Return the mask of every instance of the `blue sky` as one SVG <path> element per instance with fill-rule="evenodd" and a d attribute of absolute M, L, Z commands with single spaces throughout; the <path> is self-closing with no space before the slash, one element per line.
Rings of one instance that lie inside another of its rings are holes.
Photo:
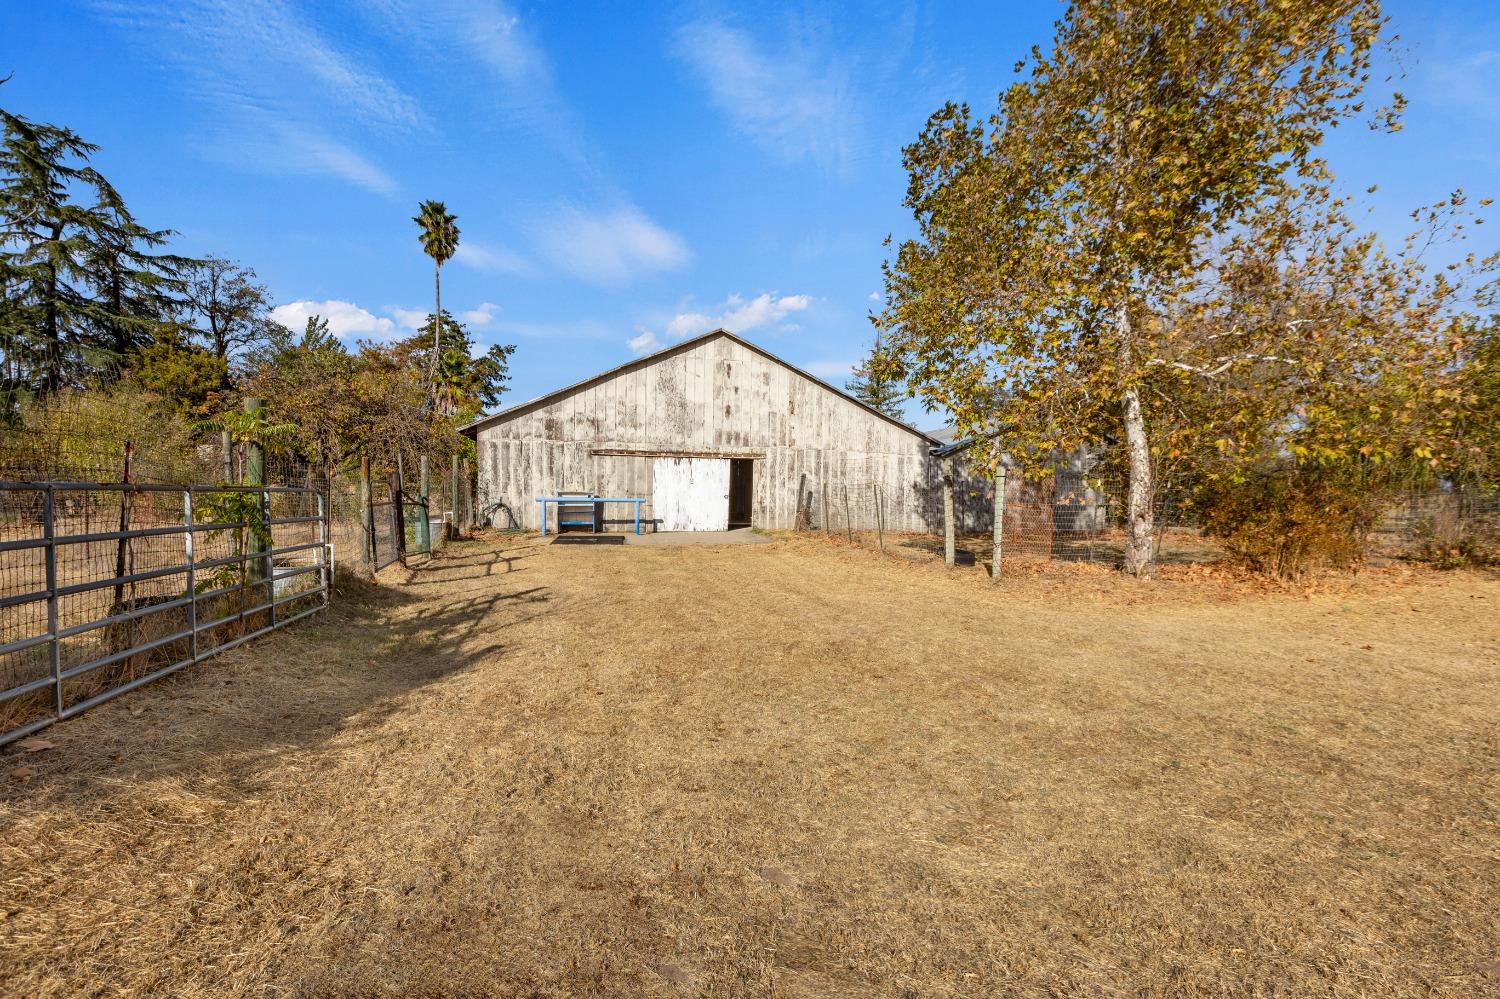
<path fill-rule="evenodd" d="M 256 268 L 290 321 L 320 311 L 345 338 L 399 336 L 431 308 L 433 277 L 410 220 L 419 199 L 444 199 L 462 227 L 461 254 L 443 270 L 444 305 L 467 320 L 480 342 L 515 342 L 513 401 L 531 397 L 713 325 L 724 325 L 836 383 L 868 346 L 884 236 L 909 232 L 899 151 L 944 99 L 966 100 L 986 111 L 1028 46 L 1046 43 L 1060 6 L 1050 3 L 745 5 L 509 4 L 499 0 L 11 0 L 0 7 L 0 99 L 10 111 L 69 126 L 102 147 L 95 161 L 146 224 L 179 230 L 181 252 L 225 255 Z M 1341 129 L 1328 153 L 1350 191 L 1377 184 L 1370 223 L 1394 239 L 1404 232 L 1408 211 L 1462 186 L 1477 195 L 1500 195 L 1500 6 L 1478 3 L 1391 4 L 1409 113 L 1396 137 Z M 1494 225 L 1473 245 L 1483 251 L 1500 246 Z"/>

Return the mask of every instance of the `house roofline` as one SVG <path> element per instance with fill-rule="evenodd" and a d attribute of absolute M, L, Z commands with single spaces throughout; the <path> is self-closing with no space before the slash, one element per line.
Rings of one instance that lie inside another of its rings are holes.
<path fill-rule="evenodd" d="M 788 369 L 931 445 L 942 445 L 941 441 L 889 415 L 732 332 L 722 328 L 717 328 L 669 346 L 527 401 L 480 418 L 460 428 L 459 432 L 477 439 L 479 431 L 495 424 L 544 406 L 559 397 L 642 367 L 655 361 L 692 348 L 717 337 L 724 337 Z"/>

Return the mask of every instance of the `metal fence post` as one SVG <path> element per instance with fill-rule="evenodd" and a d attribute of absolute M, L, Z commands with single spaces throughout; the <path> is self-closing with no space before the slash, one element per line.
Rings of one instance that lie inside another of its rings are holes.
<path fill-rule="evenodd" d="M 422 520 L 418 534 L 418 542 L 422 549 L 430 555 L 432 548 L 432 542 L 430 528 L 430 509 L 429 505 L 430 485 L 429 459 L 425 454 L 419 457 L 419 476 L 420 500 L 423 507 Z"/>
<path fill-rule="evenodd" d="M 275 591 L 271 584 L 271 556 L 263 554 L 273 547 L 269 519 L 269 493 L 262 492 L 260 506 L 261 519 L 257 525 L 252 518 L 247 526 L 250 537 L 250 560 L 247 564 L 247 576 L 253 577 L 252 589 L 272 595 Z M 248 443 L 245 476 L 247 485 L 264 487 L 266 483 L 264 447 L 252 441 Z M 261 414 L 263 402 L 256 397 L 246 397 L 243 401 L 243 411 L 248 414 Z M 274 622 L 274 607 L 271 615 Z"/>
<path fill-rule="evenodd" d="M 125 576 L 127 561 L 131 547 L 129 539 L 124 536 L 130 525 L 131 501 L 129 488 L 121 490 L 120 496 L 118 532 L 122 535 L 116 543 L 115 577 Z M 121 482 L 128 486 L 132 481 L 132 467 L 134 451 L 133 442 L 126 440 L 124 450 L 123 470 Z M 124 584 L 114 586 L 114 603 L 116 611 L 124 609 Z"/>
<path fill-rule="evenodd" d="M 196 597 L 194 521 L 195 517 L 192 489 L 183 490 L 184 543 L 186 572 L 186 583 L 188 594 L 189 658 L 195 662 L 198 658 L 198 637 Z"/>
<path fill-rule="evenodd" d="M 328 605 L 333 587 L 333 576 L 332 547 L 328 541 L 328 515 L 323 496 L 318 495 L 316 499 L 318 522 L 318 559 L 320 563 L 319 575 L 323 590 L 323 607 Z"/>
<path fill-rule="evenodd" d="M 261 514 L 261 522 L 264 527 L 264 538 L 266 555 L 261 558 L 261 573 L 266 594 L 265 601 L 268 605 L 268 623 L 273 629 L 276 625 L 276 596 L 274 558 L 269 552 L 275 549 L 272 519 L 271 496 L 269 489 L 263 489 L 259 494 Z"/>
<path fill-rule="evenodd" d="M 47 593 L 47 625 L 49 637 L 48 649 L 50 670 L 53 683 L 53 700 L 54 716 L 60 720 L 63 709 L 63 692 L 60 659 L 60 644 L 58 636 L 58 607 L 54 513 L 55 507 L 53 486 L 48 485 L 43 495 L 43 534 L 45 542 L 45 581 Z"/>
<path fill-rule="evenodd" d="M 1003 465 L 997 464 L 995 483 L 995 494 L 993 510 L 992 541 L 992 582 L 998 582 L 1001 568 L 1004 527 L 1005 495 L 1007 484 L 1007 472 Z"/>
<path fill-rule="evenodd" d="M 378 558 L 378 554 L 376 550 L 372 484 L 369 456 L 362 456 L 360 467 L 360 506 L 362 535 L 361 558 L 366 577 L 373 575 Z"/>
<path fill-rule="evenodd" d="M 392 474 L 390 488 L 392 503 L 395 536 L 394 541 L 398 559 L 405 567 L 407 553 L 406 546 L 404 510 L 404 487 L 401 458 L 398 454 L 396 471 Z"/>

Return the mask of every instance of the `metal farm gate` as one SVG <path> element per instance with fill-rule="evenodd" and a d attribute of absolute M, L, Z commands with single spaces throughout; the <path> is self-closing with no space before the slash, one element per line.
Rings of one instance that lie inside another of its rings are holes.
<path fill-rule="evenodd" d="M 368 538 L 369 552 L 373 568 L 378 571 L 397 561 L 401 555 L 400 541 L 403 533 L 400 520 L 401 508 L 392 498 L 398 493 L 390 487 L 384 500 L 371 499 L 366 510 L 368 521 L 366 531 Z"/>
<path fill-rule="evenodd" d="M 322 495 L 310 488 L 208 485 L 185 486 L 59 482 L 0 482 L 0 746 L 81 712 L 111 698 L 316 612 L 328 604 L 333 565 Z"/>

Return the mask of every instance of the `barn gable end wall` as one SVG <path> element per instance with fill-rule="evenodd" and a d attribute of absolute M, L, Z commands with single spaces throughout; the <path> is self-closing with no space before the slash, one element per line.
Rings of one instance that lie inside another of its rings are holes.
<path fill-rule="evenodd" d="M 650 521 L 653 454 L 672 453 L 754 457 L 753 524 L 779 530 L 798 525 L 798 488 L 811 495 L 812 523 L 821 527 L 825 517 L 837 528 L 845 526 L 845 506 L 855 530 L 876 527 L 878 496 L 887 530 L 927 531 L 941 529 L 940 478 L 927 437 L 882 418 L 843 395 L 722 333 L 586 383 L 477 426 L 479 494 L 482 504 L 505 502 L 528 529 L 538 527 L 537 496 L 578 489 L 602 495 L 644 497 L 643 518 Z M 608 509 L 606 529 L 629 530 L 628 507 Z"/>

